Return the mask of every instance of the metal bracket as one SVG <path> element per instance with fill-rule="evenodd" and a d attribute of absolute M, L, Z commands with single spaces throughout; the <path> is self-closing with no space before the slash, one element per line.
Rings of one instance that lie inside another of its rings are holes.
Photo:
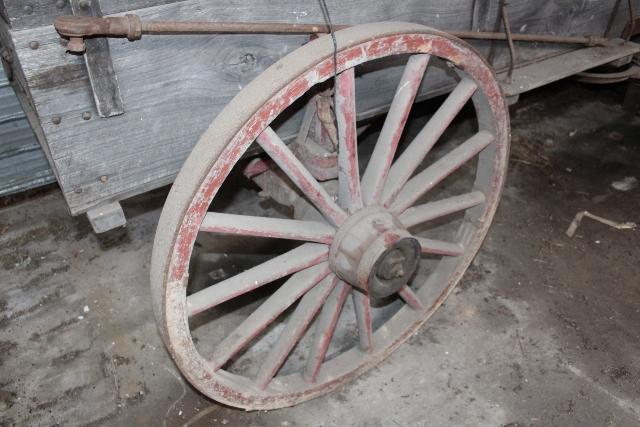
<path fill-rule="evenodd" d="M 107 38 L 87 38 L 84 42 L 86 46 L 84 57 L 95 102 L 99 116 L 106 118 L 123 114 L 124 112 L 124 107 L 110 53 L 109 44 Z M 70 2 L 73 13 L 79 16 L 87 16 L 102 17 L 102 13 L 98 0 L 71 0 Z"/>

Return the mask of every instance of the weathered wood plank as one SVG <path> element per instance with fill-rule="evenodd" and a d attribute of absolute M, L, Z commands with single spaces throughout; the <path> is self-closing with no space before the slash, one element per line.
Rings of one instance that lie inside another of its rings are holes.
<path fill-rule="evenodd" d="M 608 63 L 621 57 L 634 55 L 640 51 L 640 44 L 626 43 L 624 45 L 613 47 L 592 47 L 578 50 L 559 56 L 548 59 L 514 71 L 511 82 L 501 85 L 506 96 L 512 96 L 532 90 L 554 81 L 594 67 Z"/>
<path fill-rule="evenodd" d="M 118 227 L 126 226 L 126 219 L 120 203 L 116 202 L 111 202 L 97 206 L 91 209 L 87 213 L 87 217 L 95 233 L 103 233 Z"/>
<path fill-rule="evenodd" d="M 71 14 L 71 10 L 68 0 L 62 0 L 34 0 L 26 1 L 22 0 L 4 0 L 4 13 L 7 21 L 12 29 L 16 30 L 51 24 L 57 15 Z"/>
<path fill-rule="evenodd" d="M 6 0 L 0 0 L 0 18 L 4 20 L 4 21 L 8 23 L 9 21 L 7 14 L 6 9 L 4 2 Z"/>
<path fill-rule="evenodd" d="M 12 59 L 10 63 L 3 62 L 3 66 L 10 65 L 12 79 L 12 87 L 26 117 L 33 130 L 51 169 L 47 174 L 53 173 L 57 179 L 58 175 L 56 164 L 53 160 L 52 154 L 40 122 L 35 106 L 34 101 L 29 90 L 29 85 L 15 45 L 15 38 L 9 28 L 5 21 L 0 20 L 0 43 L 9 53 Z M 47 178 L 47 183 L 54 180 L 51 178 Z M 39 161 L 33 157 L 35 164 Z M 29 180 L 25 181 L 29 186 Z M 20 188 L 14 186 L 13 189 Z M 36 180 L 34 183 L 41 182 Z M 28 164 L 30 161 L 25 160 Z"/>
<path fill-rule="evenodd" d="M 16 97 L 2 69 L 0 67 L 0 197 L 55 181 L 53 174 Z"/>
<path fill-rule="evenodd" d="M 0 196 L 4 196 L 8 195 L 55 182 L 55 178 L 42 151 L 39 147 L 30 150 L 22 151 L 10 157 L 0 158 Z"/>
<path fill-rule="evenodd" d="M 12 32 L 17 53 L 52 156 L 59 172 L 60 182 L 72 212 L 80 213 L 107 200 L 118 200 L 170 182 L 205 128 L 237 92 L 271 64 L 306 41 L 306 36 L 248 35 L 192 36 L 145 36 L 142 40 L 131 43 L 122 39 L 109 40 L 111 51 L 127 114 L 105 120 L 97 117 L 85 68 L 81 58 L 67 54 L 52 26 Z M 481 13 L 498 14 L 497 0 L 491 0 L 484 10 L 470 0 L 410 0 L 401 2 L 358 0 L 343 2 L 327 1 L 335 24 L 345 24 L 393 20 L 418 22 L 438 28 L 459 29 L 480 29 L 496 17 L 481 17 Z M 157 6 L 133 11 L 145 19 L 245 21 L 284 21 L 305 23 L 322 22 L 321 12 L 315 0 L 248 1 L 244 0 L 218 1 L 190 0 L 177 2 L 145 0 L 144 4 Z M 576 8 L 549 2 L 510 0 L 509 10 L 514 32 L 562 34 L 598 34 L 604 31 L 612 5 L 607 2 L 585 2 Z M 385 72 L 371 71 L 358 79 L 358 113 L 378 110 L 389 102 L 401 71 L 401 65 Z M 535 44 L 517 44 L 519 63 L 566 50 L 568 46 L 539 46 Z M 431 66 L 420 96 L 441 92 L 449 82 L 441 68 Z M 128 2 L 120 0 L 101 5 L 105 13 L 120 11 Z M 500 68 L 507 64 L 504 46 L 496 47 L 495 67 Z M 298 116 L 294 116 L 281 131 L 281 135 L 293 132 Z M 624 17 L 622 13 L 613 26 L 624 27 Z M 488 49 L 488 43 L 473 43 L 485 53 Z M 39 42 L 39 49 L 33 50 L 28 46 L 33 39 Z M 82 119 L 85 112 L 91 113 L 91 120 Z M 54 116 L 62 119 L 58 125 L 53 122 Z"/>
<path fill-rule="evenodd" d="M 57 36 L 49 27 L 31 31 L 31 37 L 39 40 L 40 48 L 36 52 L 28 50 L 27 36 L 21 42 L 22 52 L 29 57 L 22 62 L 31 66 L 25 68 L 53 155 L 63 172 L 59 178 L 73 212 L 80 212 L 104 199 L 137 191 L 144 186 L 152 186 L 170 182 L 193 145 L 211 120 L 243 86 L 247 84 L 269 65 L 307 40 L 306 36 L 214 36 L 148 37 L 134 44 L 121 40 L 111 40 L 112 55 L 128 113 L 118 118 L 82 120 L 82 112 L 93 110 L 86 78 L 83 74 L 79 58 L 64 54 L 64 47 L 58 43 Z M 199 2 L 168 5 L 138 12 L 146 19 L 208 19 L 198 12 Z M 288 9 L 302 22 L 305 10 L 293 2 L 283 2 L 276 11 L 273 4 L 262 2 L 260 10 L 252 6 L 253 19 L 282 20 L 283 8 Z M 246 3 L 240 1 L 215 8 L 216 16 L 228 20 L 238 20 L 247 10 Z M 376 71 L 369 89 L 377 87 L 388 78 Z M 55 116 L 62 117 L 58 126 L 50 120 Z M 367 105 L 363 100 L 362 108 L 374 108 L 376 101 Z M 380 8 L 380 20 L 384 17 L 386 6 Z M 317 22 L 318 17 L 307 18 L 307 22 Z M 355 9 L 349 13 L 355 23 Z M 177 123 L 191 123 L 183 127 Z M 389 97 L 394 88 L 389 86 Z"/>
<path fill-rule="evenodd" d="M 123 114 L 124 110 L 116 75 L 113 67 L 108 40 L 104 38 L 89 38 L 84 40 L 85 47 L 84 58 L 87 71 L 92 90 L 96 108 L 100 117 L 110 117 Z M 84 1 L 87 2 L 82 4 L 80 0 L 70 0 L 74 15 L 102 17 L 103 15 L 98 0 Z"/>
<path fill-rule="evenodd" d="M 3 7 L 6 18 L 12 29 L 17 30 L 32 28 L 45 25 L 51 25 L 57 16 L 73 14 L 68 0 L 3 0 L 0 4 L 0 13 Z M 184 0 L 110 0 L 101 2 L 102 9 L 105 14 L 114 14 L 144 8 L 183 1 Z"/>

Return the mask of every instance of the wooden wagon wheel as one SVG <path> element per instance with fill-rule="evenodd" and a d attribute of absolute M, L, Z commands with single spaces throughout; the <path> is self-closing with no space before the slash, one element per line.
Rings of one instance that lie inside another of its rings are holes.
<path fill-rule="evenodd" d="M 480 246 L 493 217 L 505 177 L 509 140 L 508 110 L 492 70 L 469 45 L 449 35 L 414 23 L 375 23 L 337 31 L 336 117 L 338 133 L 338 191 L 334 197 L 319 183 L 270 127 L 271 122 L 296 100 L 317 85 L 334 77 L 334 51 L 331 36 L 314 40 L 276 63 L 240 92 L 210 126 L 189 157 L 171 189 L 158 226 L 152 258 L 152 294 L 157 322 L 165 343 L 177 366 L 193 385 L 210 398 L 244 409 L 270 409 L 293 405 L 328 392 L 382 361 L 414 332 L 437 309 L 463 274 Z M 252 217 L 212 212 L 217 192 L 243 154 L 255 141 L 323 217 L 325 221 Z M 187 296 L 190 259 L 198 233 L 221 233 L 297 240 L 306 242 L 286 253 Z M 360 179 L 356 132 L 354 66 L 394 55 L 409 57 L 378 140 Z M 201 354 L 192 337 L 189 318 L 271 282 L 288 279 L 207 354 Z M 427 66 L 437 56 L 460 76 L 456 86 L 416 138 L 400 154 L 395 151 Z M 461 109 L 471 98 L 477 117 L 476 133 L 418 172 L 419 165 Z M 236 356 L 286 310 L 292 311 L 253 375 L 245 376 L 227 368 Z M 469 189 L 457 195 L 424 203 L 423 196 L 457 169 L 473 162 L 476 166 Z M 327 354 L 338 319 L 347 299 L 357 321 L 357 339 L 329 358 Z M 456 212 L 462 216 L 448 242 L 411 233 L 415 226 Z M 383 324 L 373 325 L 370 298 L 390 296 L 403 304 Z M 303 336 L 308 337 L 308 353 L 299 370 L 282 373 L 280 369 Z M 426 256 L 439 258 L 426 273 L 417 273 Z"/>

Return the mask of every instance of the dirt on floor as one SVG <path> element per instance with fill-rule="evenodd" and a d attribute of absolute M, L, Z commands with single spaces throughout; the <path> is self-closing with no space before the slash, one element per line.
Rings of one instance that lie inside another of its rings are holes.
<path fill-rule="evenodd" d="M 150 251 L 166 188 L 126 201 L 127 228 L 96 236 L 85 218 L 70 218 L 61 194 L 56 187 L 2 201 L 0 216 L 0 425 L 115 425 L 398 426 L 412 425 L 525 426 L 639 426 L 640 420 L 640 229 L 617 229 L 585 217 L 572 238 L 564 234 L 576 214 L 585 210 L 616 222 L 640 222 L 640 117 L 627 114 L 622 107 L 624 85 L 606 87 L 586 86 L 568 80 L 524 96 L 511 109 L 513 137 L 509 175 L 499 210 L 485 243 L 457 289 L 420 332 L 382 364 L 336 392 L 292 408 L 272 411 L 245 412 L 217 404 L 194 390 L 178 372 L 160 340 L 153 318 L 148 285 Z"/>

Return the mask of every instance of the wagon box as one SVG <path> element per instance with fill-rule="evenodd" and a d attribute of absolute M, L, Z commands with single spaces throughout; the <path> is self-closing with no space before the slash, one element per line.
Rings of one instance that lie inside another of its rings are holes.
<path fill-rule="evenodd" d="M 0 38 L 3 48 L 3 61 L 24 109 L 73 215 L 88 213 L 96 231 L 104 231 L 126 223 L 118 201 L 172 182 L 186 157 L 213 118 L 244 87 L 270 65 L 309 40 L 308 35 L 244 34 L 166 36 L 150 36 L 131 43 L 125 39 L 100 39 L 101 86 L 90 80 L 87 68 L 95 58 L 67 53 L 68 47 L 52 26 L 55 17 L 81 13 L 108 16 L 136 15 L 147 22 L 159 20 L 241 22 L 324 23 L 322 12 L 315 0 L 245 1 L 99 0 L 0 0 Z M 500 1 L 444 0 L 376 1 L 356 0 L 327 2 L 336 26 L 381 21 L 409 21 L 441 29 L 467 31 L 500 31 Z M 630 19 L 624 2 L 555 2 L 512 0 L 508 5 L 512 33 L 619 37 Z M 516 67 L 511 84 L 502 79 L 504 89 L 510 96 L 637 51 L 631 44 L 601 47 L 516 42 Z M 358 118 L 370 116 L 388 109 L 402 66 L 379 71 L 373 70 L 358 77 Z M 473 45 L 502 73 L 509 65 L 509 55 L 504 41 L 473 41 Z M 443 93 L 451 87 L 452 81 L 443 69 L 419 90 L 420 99 Z M 295 114 L 278 130 L 284 138 L 293 137 L 303 114 Z M 100 103 L 113 101 L 115 108 L 105 115 Z"/>

